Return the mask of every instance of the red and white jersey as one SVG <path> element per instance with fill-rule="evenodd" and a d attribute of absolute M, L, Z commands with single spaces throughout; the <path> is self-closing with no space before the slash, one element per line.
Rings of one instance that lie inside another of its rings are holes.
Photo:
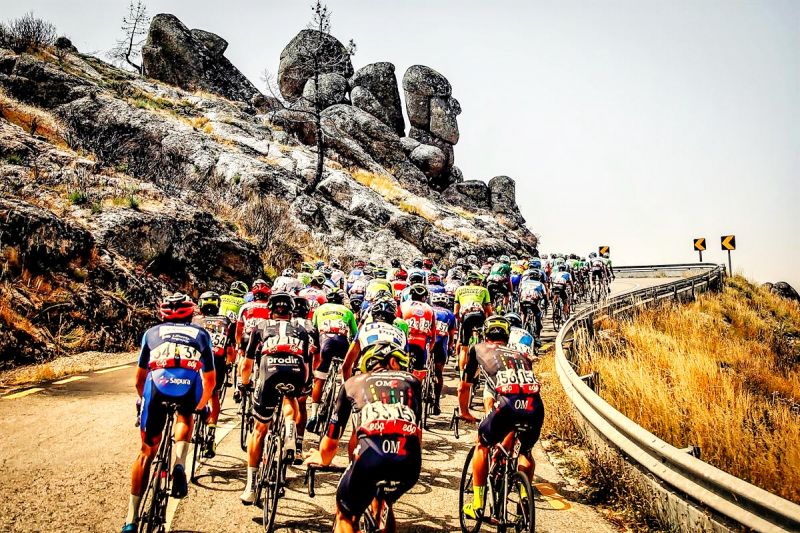
<path fill-rule="evenodd" d="M 399 302 L 402 291 L 409 286 L 408 282 L 404 280 L 396 280 L 391 282 L 392 287 L 394 291 L 394 298 Z"/>
<path fill-rule="evenodd" d="M 400 312 L 401 316 L 407 323 L 409 330 L 409 344 L 413 344 L 424 348 L 431 340 L 435 339 L 436 331 L 436 315 L 434 309 L 426 303 L 416 301 L 408 300 L 400 304 Z"/>
<path fill-rule="evenodd" d="M 270 312 L 267 301 L 256 301 L 254 300 L 243 304 L 239 311 L 236 327 L 236 337 L 241 346 L 246 345 L 251 331 L 262 323 L 270 319 Z"/>
<path fill-rule="evenodd" d="M 307 318 L 310 320 L 313 318 L 314 311 L 321 305 L 327 303 L 326 291 L 323 289 L 319 289 L 312 287 L 308 287 L 299 292 L 299 296 L 307 300 L 309 304 L 309 314 Z"/>

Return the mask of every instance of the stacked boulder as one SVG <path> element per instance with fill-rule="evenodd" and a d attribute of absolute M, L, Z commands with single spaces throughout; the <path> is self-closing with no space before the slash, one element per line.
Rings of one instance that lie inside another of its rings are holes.
<path fill-rule="evenodd" d="M 397 135 L 403 137 L 405 130 L 405 125 L 394 65 L 388 62 L 380 62 L 367 65 L 356 71 L 350 81 L 352 104 L 373 115 L 392 129 Z"/>
<path fill-rule="evenodd" d="M 443 189 L 461 179 L 459 171 L 454 170 L 454 146 L 459 140 L 457 117 L 461 112 L 460 104 L 452 96 L 452 89 L 448 80 L 442 75 L 429 67 L 421 65 L 414 65 L 407 70 L 403 78 L 403 87 L 405 94 L 407 112 L 411 126 L 409 137 L 421 144 L 417 147 L 408 142 L 409 147 L 414 146 L 411 156 L 413 161 L 425 171 L 433 188 Z M 444 164 L 438 164 L 442 158 Z"/>

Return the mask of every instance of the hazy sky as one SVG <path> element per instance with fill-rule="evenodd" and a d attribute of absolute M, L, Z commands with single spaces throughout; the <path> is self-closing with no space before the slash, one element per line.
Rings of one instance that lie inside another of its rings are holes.
<path fill-rule="evenodd" d="M 334 34 L 343 41 L 354 38 L 358 45 L 355 68 L 378 60 L 395 63 L 399 79 L 410 64 L 427 64 L 447 76 L 463 109 L 455 161 L 468 179 L 484 179 L 503 174 L 516 178 L 518 201 L 531 229 L 541 235 L 541 251 L 588 253 L 600 244 L 610 245 L 615 264 L 695 261 L 691 238 L 706 236 L 709 247 L 705 260 L 719 262 L 726 258 L 719 245 L 720 234 L 736 233 L 738 249 L 733 256 L 734 268 L 763 281 L 784 279 L 800 288 L 800 214 L 800 1 L 644 1 L 331 0 Z M 310 19 L 310 0 L 257 1 L 149 0 L 149 13 L 173 12 L 190 27 L 214 31 L 230 41 L 226 56 L 259 86 L 262 69 L 276 70 L 281 49 Z M 0 0 L 4 18 L 30 11 L 55 23 L 83 51 L 103 52 L 112 46 L 128 0 Z"/>

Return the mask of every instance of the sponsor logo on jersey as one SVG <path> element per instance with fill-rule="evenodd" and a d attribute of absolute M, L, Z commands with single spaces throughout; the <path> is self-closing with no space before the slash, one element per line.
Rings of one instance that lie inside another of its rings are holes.
<path fill-rule="evenodd" d="M 189 326 L 179 326 L 163 325 L 159 327 L 159 336 L 162 338 L 172 335 L 184 335 L 188 336 L 192 338 L 197 338 L 197 336 L 201 330 L 195 327 Z"/>
<path fill-rule="evenodd" d="M 188 378 L 183 379 L 174 377 L 161 376 L 158 380 L 158 385 L 164 386 L 167 385 L 191 385 L 192 381 Z"/>

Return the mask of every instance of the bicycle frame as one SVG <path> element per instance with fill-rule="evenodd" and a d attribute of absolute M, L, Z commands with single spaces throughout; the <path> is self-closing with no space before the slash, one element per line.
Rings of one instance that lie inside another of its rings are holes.
<path fill-rule="evenodd" d="M 166 423 L 158 450 L 151 466 L 151 476 L 143 496 L 142 507 L 146 510 L 145 514 L 139 517 L 139 532 L 145 532 L 160 531 L 166 523 L 166 511 L 171 484 L 172 448 L 174 440 L 173 432 L 175 413 L 178 405 L 171 403 L 167 405 L 168 411 Z"/>

